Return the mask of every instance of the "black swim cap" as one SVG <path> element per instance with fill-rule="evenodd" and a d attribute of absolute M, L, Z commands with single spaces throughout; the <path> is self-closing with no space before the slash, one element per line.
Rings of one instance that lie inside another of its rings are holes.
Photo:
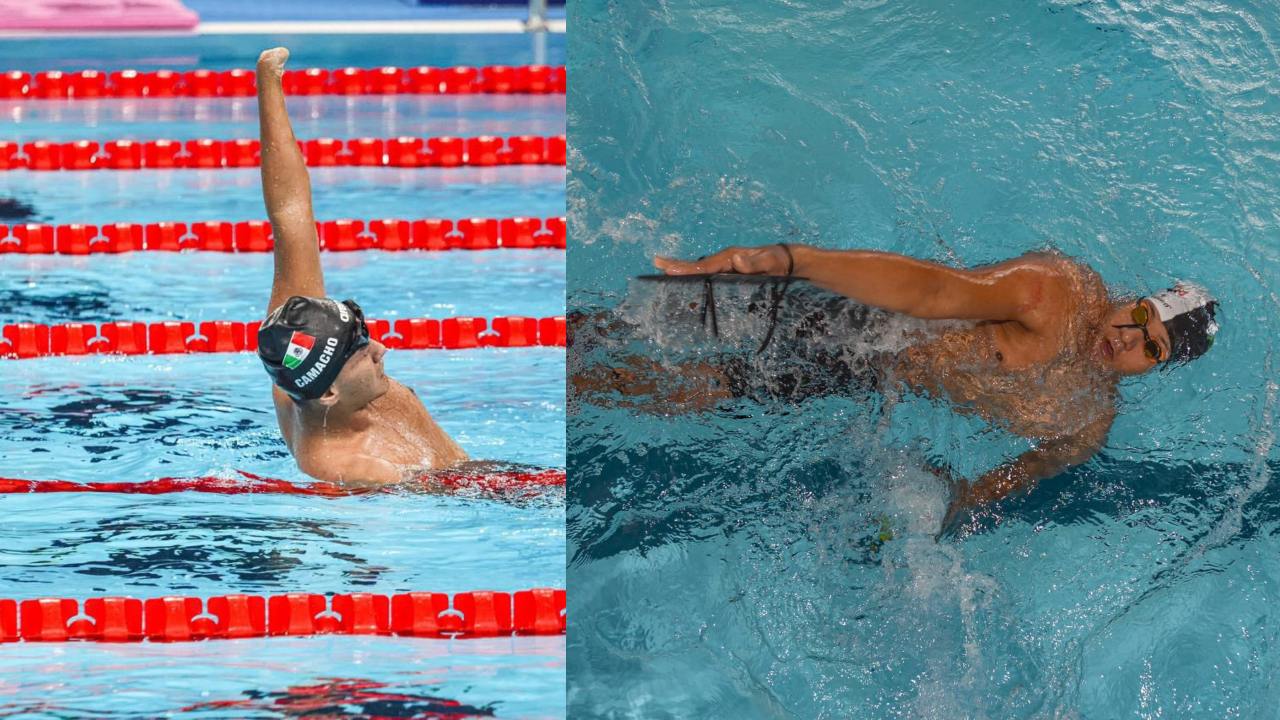
<path fill-rule="evenodd" d="M 350 300 L 340 302 L 327 298 L 293 296 L 271 313 L 258 331 L 258 354 L 268 373 L 279 387 L 296 399 L 316 399 L 325 393 L 353 353 L 368 343 L 368 333 L 360 307 Z"/>
<path fill-rule="evenodd" d="M 1213 344 L 1219 326 L 1216 320 L 1217 301 L 1203 287 L 1180 281 L 1173 287 L 1149 297 L 1169 335 L 1171 353 L 1167 362 L 1185 362 L 1203 355 Z"/>

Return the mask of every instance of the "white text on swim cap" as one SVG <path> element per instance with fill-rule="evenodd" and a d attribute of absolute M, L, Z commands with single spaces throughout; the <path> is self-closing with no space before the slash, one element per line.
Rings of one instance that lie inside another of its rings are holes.
<path fill-rule="evenodd" d="M 335 338 L 328 338 L 325 342 L 325 346 L 319 359 L 315 366 L 302 376 L 294 380 L 295 386 L 301 388 L 307 386 L 321 374 L 332 358 L 339 341 Z"/>

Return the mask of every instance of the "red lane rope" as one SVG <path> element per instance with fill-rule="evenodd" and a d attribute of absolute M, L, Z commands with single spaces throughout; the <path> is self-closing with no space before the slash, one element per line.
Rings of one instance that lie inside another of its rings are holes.
<path fill-rule="evenodd" d="M 285 93 L 295 95 L 477 94 L 564 94 L 566 90 L 566 67 L 541 65 L 515 66 L 490 66 L 343 68 L 336 69 L 310 68 L 284 71 L 283 82 Z M 256 95 L 256 73 L 247 69 L 220 71 L 199 69 L 190 71 L 161 70 L 146 72 L 127 70 L 105 73 L 95 70 L 72 72 L 50 71 L 31 73 L 14 70 L 0 75 L 0 99 L 77 99 L 118 98 L 241 97 Z"/>
<path fill-rule="evenodd" d="M 275 246 L 271 223 L 259 220 L 233 223 L 226 221 L 181 222 L 47 225 L 34 223 L 11 226 L 0 225 L 0 253 L 81 255 L 141 251 L 271 252 Z M 565 217 L 538 218 L 515 217 L 511 218 L 417 219 L 340 219 L 316 223 L 320 249 L 330 251 L 380 250 L 387 251 L 417 250 L 421 251 L 552 248 L 563 249 L 567 246 Z"/>
<path fill-rule="evenodd" d="M 484 136 L 466 138 L 446 136 L 434 137 L 356 138 L 350 139 L 320 138 L 299 142 L 307 165 L 313 167 L 346 166 L 437 167 L 525 165 L 565 165 L 566 137 L 521 135 L 508 137 Z M 257 167 L 260 163 L 260 142 L 255 139 L 132 140 L 122 139 L 102 142 L 83 140 L 66 142 L 34 141 L 23 143 L 0 141 L 0 170 L 26 170 L 41 171 L 110 169 L 117 170 L 161 169 L 208 169 Z"/>
<path fill-rule="evenodd" d="M 237 471 L 242 477 L 234 478 L 210 476 L 187 478 L 168 477 L 138 482 L 94 482 L 80 483 L 62 480 L 42 480 L 7 478 L 0 477 L 0 494 L 8 494 L 88 492 L 155 495 L 183 492 L 195 492 L 230 495 L 249 494 L 286 494 L 306 496 L 338 497 L 404 490 L 405 484 L 390 485 L 374 489 L 353 489 L 335 483 L 321 482 L 299 484 L 281 479 L 264 477 L 243 471 Z M 547 469 L 538 471 L 450 472 L 434 472 L 415 480 L 414 484 L 428 490 L 503 492 L 528 489 L 559 487 L 565 486 L 566 476 L 564 470 Z"/>
<path fill-rule="evenodd" d="M 151 354 L 184 354 L 256 351 L 259 322 L 215 321 L 165 321 L 150 323 L 139 322 L 73 323 L 54 325 L 22 323 L 4 325 L 0 332 L 0 358 L 24 359 L 48 356 L 110 354 L 134 355 Z M 466 349 L 488 347 L 566 346 L 566 321 L 563 316 L 542 318 L 503 316 L 490 319 L 478 317 L 457 317 L 440 320 L 427 318 L 373 319 L 367 321 L 371 337 L 393 349 Z"/>
<path fill-rule="evenodd" d="M 487 591 L 453 593 L 413 592 L 391 595 L 360 593 L 325 595 L 317 593 L 291 593 L 268 596 L 233 594 L 207 598 L 172 596 L 143 599 L 124 597 L 93 597 L 80 602 L 70 598 L 0 599 L 0 643 L 22 641 L 168 642 L 277 636 L 300 636 L 321 634 L 394 635 L 430 638 L 458 637 L 465 638 L 565 634 L 566 593 L 563 589 L 539 588 L 512 593 Z"/>

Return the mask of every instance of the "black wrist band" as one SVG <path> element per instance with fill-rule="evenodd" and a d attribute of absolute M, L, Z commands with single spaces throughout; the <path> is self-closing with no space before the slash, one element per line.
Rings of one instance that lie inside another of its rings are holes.
<path fill-rule="evenodd" d="M 788 259 L 788 263 L 786 277 L 791 278 L 794 272 L 794 257 L 787 243 L 779 243 L 778 246 L 782 248 L 786 254 Z"/>

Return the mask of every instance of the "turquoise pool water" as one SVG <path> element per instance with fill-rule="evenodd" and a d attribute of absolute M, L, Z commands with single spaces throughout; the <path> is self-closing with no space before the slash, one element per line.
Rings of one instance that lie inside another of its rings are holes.
<path fill-rule="evenodd" d="M 852 2 L 835 5 L 804 1 L 787 3 L 581 3 L 571 8 L 570 306 L 635 318 L 627 277 L 647 271 L 653 253 L 698 256 L 724 246 L 787 242 L 887 250 L 972 266 L 1050 246 L 1092 265 L 1115 290 L 1146 294 L 1185 277 L 1206 284 L 1222 299 L 1224 328 L 1208 357 L 1176 372 L 1125 381 L 1120 414 L 1103 452 L 1092 461 L 1001 505 L 977 531 L 935 540 L 946 491 L 923 466 L 946 460 L 970 478 L 1027 447 L 1025 442 L 924 399 L 908 397 L 885 414 L 861 397 L 830 397 L 794 406 L 750 405 L 690 414 L 647 413 L 584 399 L 570 404 L 569 424 L 570 713 L 577 717 L 1020 718 L 1262 718 L 1274 716 L 1280 519 L 1276 436 L 1280 243 L 1277 8 L 1258 2 Z M 588 346 L 583 364 L 619 365 L 621 355 L 650 346 L 603 343 Z"/>
<path fill-rule="evenodd" d="M 564 493 L 554 491 L 520 503 L 407 493 L 342 498 L 184 493 L 152 496 L 74 493 L 0 496 L 7 520 L 0 529 L 0 598 L 251 594 L 501 590 L 564 586 Z M 476 642 L 364 636 L 321 636 L 162 644 L 0 643 L 0 716 L 27 718 L 277 717 L 328 714 L 347 717 L 564 717 L 565 638 L 497 638 Z M 306 483 L 280 439 L 262 366 L 253 353 L 0 360 L 0 477 L 138 482 L 165 476 L 236 476 L 238 470 Z M 269 254 L 135 252 L 114 256 L 0 255 L 0 324 L 261 318 L 272 281 Z M 387 372 L 418 393 L 435 418 L 473 457 L 564 468 L 564 349 L 540 347 L 447 351 L 391 351 Z M 562 316 L 565 280 L 563 251 L 504 251 L 324 254 L 328 291 L 360 301 L 371 317 Z M 359 39 L 308 36 L 21 41 L 0 44 L 0 68 L 251 67 L 261 48 L 281 43 L 294 47 L 294 63 L 321 67 L 533 62 L 531 38 L 403 36 Z M 258 170 L 0 173 L 0 198 L 17 201 L 37 221 L 51 224 L 263 219 Z M 317 168 L 311 176 L 317 218 L 558 216 L 565 214 L 563 167 L 473 169 Z M 403 98 L 293 98 L 299 137 L 455 132 L 564 133 L 564 97 Z M 253 99 L 3 102 L 5 139 L 254 137 L 257 133 Z M 563 57 L 562 39 L 552 38 L 547 53 Z"/>

